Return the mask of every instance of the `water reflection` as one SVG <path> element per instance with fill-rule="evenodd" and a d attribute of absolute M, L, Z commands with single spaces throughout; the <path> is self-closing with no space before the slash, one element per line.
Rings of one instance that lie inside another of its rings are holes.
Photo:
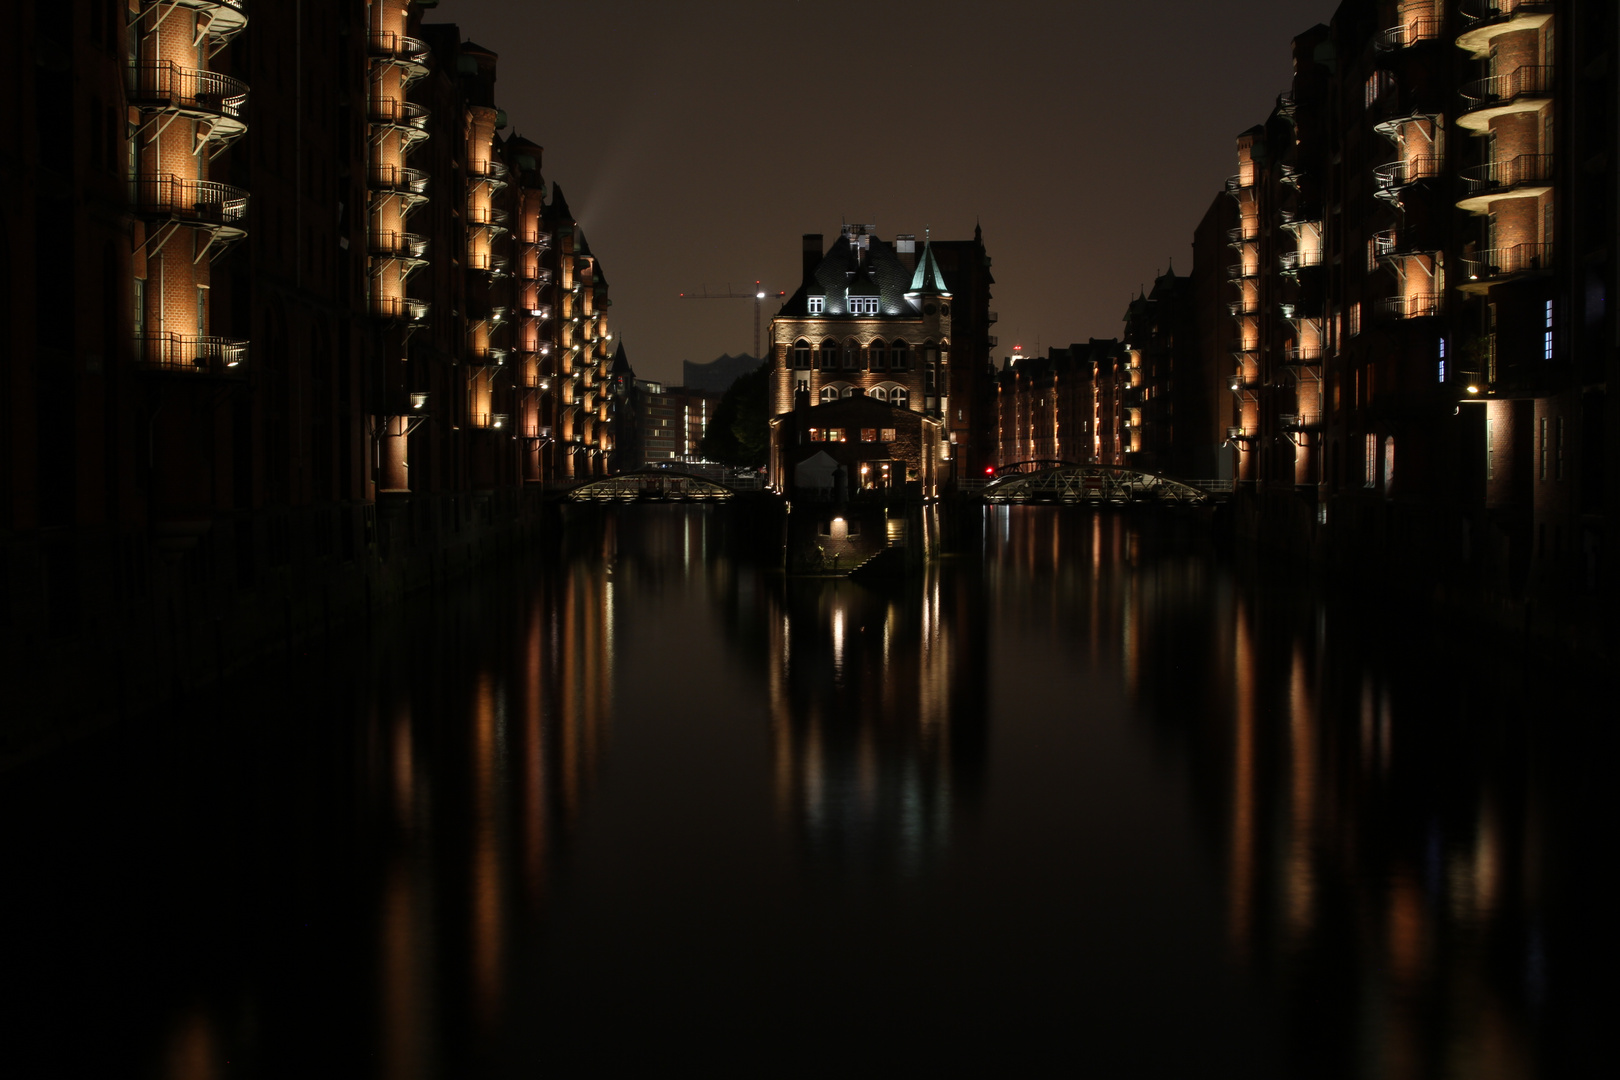
<path fill-rule="evenodd" d="M 792 825 L 814 862 L 875 874 L 913 875 L 945 855 L 960 817 L 975 813 L 983 791 L 986 747 L 984 619 L 978 592 L 956 577 L 947 582 L 935 567 L 917 584 L 878 592 L 850 582 L 801 582 L 771 590 L 764 626 L 768 638 L 774 786 L 779 814 Z"/>
<path fill-rule="evenodd" d="M 1212 559 L 1194 521 L 1043 508 L 993 509 L 982 521 L 982 551 L 892 588 L 783 580 L 749 557 L 746 531 L 714 508 L 628 510 L 572 522 L 562 557 L 502 570 L 445 597 L 425 597 L 369 641 L 333 642 L 240 695 L 198 705 L 196 722 L 5 790 L 4 821 L 38 823 L 3 837 L 15 881 L 1 925 L 10 968 L 48 1004 L 11 1015 L 8 1033 L 38 1029 L 72 1073 L 195 1077 L 291 1074 L 314 1056 L 343 1076 L 460 1077 L 588 1066 L 645 1035 L 668 1062 L 789 1044 L 826 1066 L 858 1044 L 905 1047 L 903 1066 L 1003 1063 L 1009 1047 L 1066 1051 L 1103 1074 L 1518 1077 L 1558 1074 L 1597 1050 L 1587 1000 L 1613 956 L 1589 944 L 1604 895 L 1574 882 L 1607 835 L 1588 801 L 1602 747 L 1583 729 L 1580 752 L 1559 752 L 1556 689 L 1479 677 L 1432 625 L 1249 579 Z M 124 1058 L 73 1037 L 82 1023 L 118 1033 Z M 109 919 L 106 880 L 127 882 Z M 109 972 L 91 993 L 73 972 Z"/>

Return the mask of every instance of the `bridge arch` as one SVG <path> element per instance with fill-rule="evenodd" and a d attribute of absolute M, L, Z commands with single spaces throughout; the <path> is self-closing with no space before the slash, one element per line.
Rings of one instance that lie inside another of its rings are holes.
<path fill-rule="evenodd" d="M 597 479 L 571 489 L 562 497 L 571 502 L 714 502 L 730 498 L 735 493 L 723 484 L 705 477 L 672 469 L 650 468 L 636 470 Z"/>
<path fill-rule="evenodd" d="M 1197 505 L 1207 503 L 1210 497 L 1208 491 L 1161 475 L 1120 466 L 1063 464 L 1034 470 L 1005 473 L 984 486 L 982 496 L 988 502 L 1000 504 L 1041 503 L 1101 505 L 1122 505 L 1136 503 Z"/>

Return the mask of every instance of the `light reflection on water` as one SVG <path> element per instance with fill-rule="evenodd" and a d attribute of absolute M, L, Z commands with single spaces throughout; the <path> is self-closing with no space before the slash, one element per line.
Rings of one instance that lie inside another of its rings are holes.
<path fill-rule="evenodd" d="M 120 1031 L 154 1077 L 270 1075 L 318 1045 L 334 1076 L 455 1077 L 591 1066 L 637 1054 L 731 1066 L 773 1052 L 773 1071 L 819 1070 L 847 1061 L 1017 1066 L 1054 1050 L 1111 1075 L 1539 1076 L 1592 1045 L 1573 1019 L 1586 972 L 1558 871 L 1579 812 L 1524 732 L 1507 687 L 1469 687 L 1413 660 L 1433 658 L 1312 594 L 1254 588 L 1214 562 L 1186 524 L 1039 507 L 990 510 L 980 531 L 984 554 L 950 558 L 907 586 L 782 580 L 737 553 L 732 527 L 715 509 L 636 508 L 577 524 L 556 567 L 506 571 L 421 608 L 372 642 L 307 658 L 302 679 L 271 678 L 235 723 L 127 745 L 46 786 L 72 810 L 6 849 L 33 886 L 11 926 L 52 925 L 52 951 L 11 930 L 15 967 L 70 995 L 59 951 L 113 974 L 79 1014 Z M 128 918 L 109 925 L 84 898 L 103 871 L 126 875 Z M 21 783 L 6 798 L 32 807 L 48 793 Z M 83 858 L 58 874 L 64 842 Z"/>

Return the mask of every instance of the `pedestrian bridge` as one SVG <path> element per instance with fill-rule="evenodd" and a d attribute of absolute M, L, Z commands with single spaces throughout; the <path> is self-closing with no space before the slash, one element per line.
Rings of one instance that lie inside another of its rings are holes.
<path fill-rule="evenodd" d="M 646 468 L 588 481 L 566 491 L 562 496 L 566 501 L 592 503 L 663 502 L 715 502 L 727 500 L 740 490 L 757 491 L 761 485 L 757 477 L 723 482 L 699 475 L 666 468 Z"/>
<path fill-rule="evenodd" d="M 1029 468 L 1008 467 L 979 491 L 985 502 L 996 504 L 1041 503 L 1103 505 L 1151 504 L 1162 505 L 1196 505 L 1210 502 L 1213 495 L 1223 496 L 1231 490 L 1231 481 L 1183 481 L 1126 467 L 1042 462 L 1018 463 Z"/>

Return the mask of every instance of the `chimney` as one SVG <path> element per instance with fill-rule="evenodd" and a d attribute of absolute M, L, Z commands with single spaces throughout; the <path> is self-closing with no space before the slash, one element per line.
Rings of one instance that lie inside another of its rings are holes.
<path fill-rule="evenodd" d="M 916 260 L 915 234 L 898 234 L 895 241 L 895 250 L 900 262 L 909 270 L 915 270 Z"/>
<path fill-rule="evenodd" d="M 813 279 L 813 275 L 823 258 L 823 238 L 821 234 L 803 234 L 803 280 L 808 283 Z"/>

